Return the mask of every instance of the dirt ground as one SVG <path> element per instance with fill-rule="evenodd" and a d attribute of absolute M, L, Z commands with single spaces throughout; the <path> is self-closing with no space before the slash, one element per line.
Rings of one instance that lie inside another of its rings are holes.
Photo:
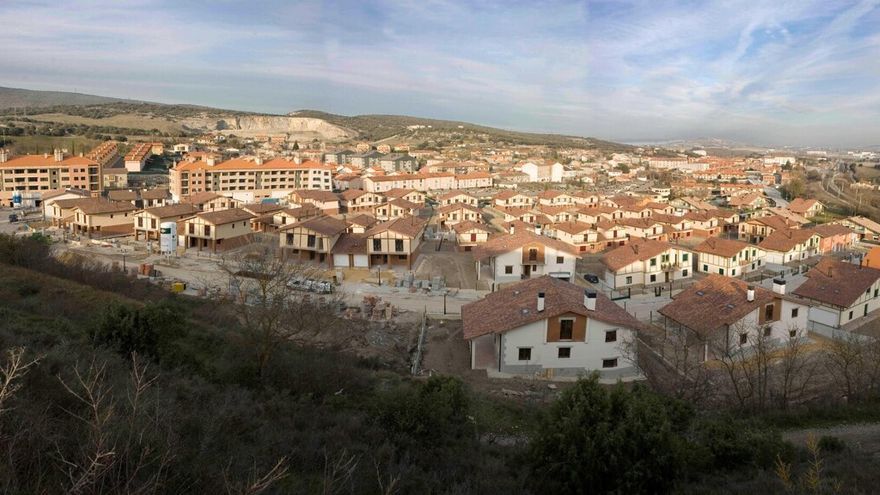
<path fill-rule="evenodd" d="M 470 252 L 456 252 L 452 243 L 444 242 L 441 250 L 437 251 L 438 241 L 425 241 L 420 248 L 422 252 L 415 264 L 414 271 L 416 279 L 430 279 L 434 276 L 441 276 L 445 278 L 447 287 L 466 289 L 476 289 L 476 271 L 474 259 Z"/>

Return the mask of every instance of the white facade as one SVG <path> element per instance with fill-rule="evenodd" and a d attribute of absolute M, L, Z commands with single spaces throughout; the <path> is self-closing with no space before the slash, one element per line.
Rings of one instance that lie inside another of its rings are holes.
<path fill-rule="evenodd" d="M 699 252 L 696 253 L 698 270 L 703 273 L 707 273 L 718 274 L 733 277 L 739 277 L 754 270 L 759 270 L 763 266 L 766 253 L 763 250 L 752 245 L 742 250 L 732 257 L 723 256 L 718 254 L 711 254 Z"/>
<path fill-rule="evenodd" d="M 576 256 L 567 252 L 559 251 L 549 246 L 544 246 L 544 263 L 530 263 L 528 259 L 524 259 L 521 249 L 515 249 L 490 259 L 490 267 L 496 284 L 519 281 L 525 278 L 535 278 L 545 275 L 571 280 L 576 274 Z"/>
<path fill-rule="evenodd" d="M 675 248 L 671 248 L 654 257 L 644 260 L 636 261 L 615 271 L 605 269 L 605 282 L 610 288 L 618 289 L 635 286 L 667 283 L 692 277 L 692 267 L 693 253 Z"/>

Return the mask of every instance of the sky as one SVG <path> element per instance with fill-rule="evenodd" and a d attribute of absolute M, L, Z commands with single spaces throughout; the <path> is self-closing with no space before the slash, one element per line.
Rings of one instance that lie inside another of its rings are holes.
<path fill-rule="evenodd" d="M 493 1 L 411 0 L 392 1 L 124 0 L 69 1 L 0 0 L 0 86 L 79 92 L 134 99 L 276 113 L 313 109 L 348 115 L 377 113 L 459 120 L 517 130 L 564 133 L 633 143 L 711 137 L 766 146 L 857 147 L 880 144 L 880 0 L 772 0 Z"/>

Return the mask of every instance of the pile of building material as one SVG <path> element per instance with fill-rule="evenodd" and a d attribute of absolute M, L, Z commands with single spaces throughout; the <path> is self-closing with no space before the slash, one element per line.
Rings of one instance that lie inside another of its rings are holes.
<path fill-rule="evenodd" d="M 395 306 L 382 300 L 382 298 L 377 296 L 368 295 L 363 298 L 360 309 L 360 317 L 376 321 L 381 320 L 389 320 L 398 315 L 398 308 Z M 347 312 L 346 314 L 354 318 L 354 313 Z"/>
<path fill-rule="evenodd" d="M 404 274 L 403 278 L 396 280 L 395 284 L 397 287 L 409 289 L 411 293 L 420 290 L 431 291 L 436 292 L 440 292 L 446 289 L 445 280 L 443 276 L 435 276 L 430 280 L 416 280 L 413 271 L 409 271 Z"/>

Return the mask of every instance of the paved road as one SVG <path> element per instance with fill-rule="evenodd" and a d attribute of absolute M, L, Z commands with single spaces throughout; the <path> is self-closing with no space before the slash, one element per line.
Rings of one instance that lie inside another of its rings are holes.
<path fill-rule="evenodd" d="M 784 208 L 789 206 L 789 202 L 783 199 L 781 192 L 777 189 L 772 187 L 767 186 L 763 189 L 766 196 L 772 199 L 777 207 L 782 207 Z"/>

